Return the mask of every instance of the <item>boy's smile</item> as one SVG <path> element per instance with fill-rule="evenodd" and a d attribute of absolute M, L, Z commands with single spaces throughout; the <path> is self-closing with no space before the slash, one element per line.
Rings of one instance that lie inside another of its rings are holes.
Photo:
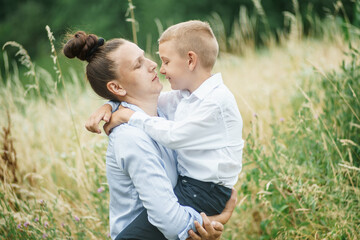
<path fill-rule="evenodd" d="M 189 81 L 189 77 L 187 77 L 189 70 L 187 66 L 187 58 L 180 56 L 173 41 L 170 40 L 159 44 L 159 54 L 162 61 L 161 67 L 159 72 L 164 75 L 169 81 L 173 90 L 182 90 L 188 88 Z"/>

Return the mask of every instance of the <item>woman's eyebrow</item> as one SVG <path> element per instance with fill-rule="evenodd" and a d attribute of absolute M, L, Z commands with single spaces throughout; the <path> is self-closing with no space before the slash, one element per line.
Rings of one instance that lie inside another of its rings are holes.
<path fill-rule="evenodd" d="M 146 52 L 142 51 L 141 55 L 140 55 L 136 58 L 134 62 L 136 63 L 141 61 L 141 59 L 145 57 L 145 53 Z"/>
<path fill-rule="evenodd" d="M 142 55 L 138 56 L 134 61 L 132 65 L 133 67 L 139 62 L 141 62 L 141 59 L 144 57 L 145 53 L 146 52 L 142 51 Z"/>
<path fill-rule="evenodd" d="M 137 57 L 131 65 L 132 68 L 136 67 L 136 65 L 140 62 L 140 58 L 142 57 Z"/>

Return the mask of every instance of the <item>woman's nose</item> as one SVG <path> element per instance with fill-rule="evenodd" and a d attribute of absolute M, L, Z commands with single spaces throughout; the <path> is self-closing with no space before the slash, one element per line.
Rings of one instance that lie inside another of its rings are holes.
<path fill-rule="evenodd" d="M 157 63 L 153 61 L 150 60 L 150 71 L 154 71 L 157 67 Z"/>

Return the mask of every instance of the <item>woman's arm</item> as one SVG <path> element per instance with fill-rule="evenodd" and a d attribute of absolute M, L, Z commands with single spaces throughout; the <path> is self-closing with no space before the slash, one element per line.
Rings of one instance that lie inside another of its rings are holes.
<path fill-rule="evenodd" d="M 115 151 L 118 166 L 128 174 L 136 190 L 143 205 L 147 210 L 149 222 L 156 227 L 169 239 L 187 239 L 189 229 L 195 229 L 194 220 L 202 222 L 200 214 L 196 212 L 193 208 L 182 206 L 178 203 L 177 198 L 173 191 L 173 187 L 166 173 L 162 158 L 166 157 L 161 155 L 151 138 L 142 131 L 130 126 L 126 125 L 110 136 L 116 138 L 114 141 Z"/>

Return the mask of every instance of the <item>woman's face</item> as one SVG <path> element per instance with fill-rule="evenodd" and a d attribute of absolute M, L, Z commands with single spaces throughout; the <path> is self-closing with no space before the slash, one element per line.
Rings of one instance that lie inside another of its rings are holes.
<path fill-rule="evenodd" d="M 137 100 L 145 100 L 159 95 L 163 87 L 158 78 L 156 71 L 157 64 L 151 60 L 145 57 L 144 51 L 135 44 L 127 41 L 118 48 L 118 49 L 111 53 L 109 57 L 115 62 L 116 69 L 115 70 L 119 78 L 119 82 L 122 87 L 127 92 L 124 98 L 125 102 L 127 98 L 133 98 Z"/>

